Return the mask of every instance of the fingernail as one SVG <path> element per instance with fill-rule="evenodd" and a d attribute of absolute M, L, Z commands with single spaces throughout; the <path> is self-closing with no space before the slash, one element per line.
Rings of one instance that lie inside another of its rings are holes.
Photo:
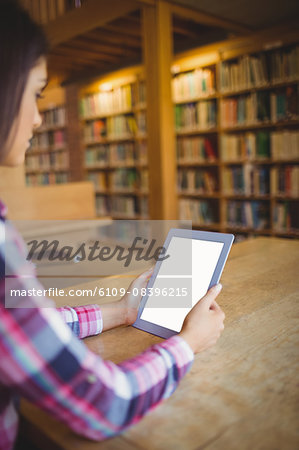
<path fill-rule="evenodd" d="M 220 292 L 222 288 L 222 285 L 223 284 L 219 283 L 218 284 L 214 286 L 214 288 L 216 292 Z"/>

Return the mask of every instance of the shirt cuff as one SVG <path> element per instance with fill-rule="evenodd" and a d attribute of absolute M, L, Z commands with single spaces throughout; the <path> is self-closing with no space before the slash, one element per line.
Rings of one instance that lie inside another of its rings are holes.
<path fill-rule="evenodd" d="M 103 328 L 103 321 L 100 307 L 94 304 L 93 305 L 89 305 L 74 307 L 75 308 L 69 307 L 59 308 L 58 310 L 63 317 L 64 321 L 68 324 L 75 334 L 81 339 L 89 336 L 96 335 L 102 332 Z"/>
<path fill-rule="evenodd" d="M 180 336 L 176 335 L 162 342 L 158 345 L 162 347 L 171 353 L 175 359 L 177 366 L 180 370 L 180 378 L 184 376 L 190 369 L 194 359 L 194 354 L 191 348 L 187 342 L 182 338 Z"/>

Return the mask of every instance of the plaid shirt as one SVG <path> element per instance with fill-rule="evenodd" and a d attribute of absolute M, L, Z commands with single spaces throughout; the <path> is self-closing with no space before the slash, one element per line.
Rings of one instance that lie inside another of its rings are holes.
<path fill-rule="evenodd" d="M 25 246 L 15 229 L 6 222 L 4 227 L 5 207 L 0 201 L 0 449 L 9 450 L 13 445 L 18 429 L 17 397 L 24 397 L 70 427 L 73 431 L 91 439 L 100 440 L 116 435 L 129 426 L 135 423 L 146 413 L 174 391 L 179 381 L 189 369 L 193 360 L 193 352 L 184 340 L 176 336 L 150 348 L 142 354 L 118 365 L 102 359 L 90 351 L 78 338 L 100 333 L 102 329 L 102 320 L 100 308 L 95 304 L 84 307 L 55 309 L 50 299 L 33 296 L 18 298 L 16 307 L 12 308 L 5 307 L 5 299 L 9 299 L 10 289 L 20 289 L 26 291 L 33 288 L 43 289 L 36 278 L 33 269 L 26 259 Z M 5 279 L 5 268 L 9 270 L 10 277 Z M 6 250 L 4 257 L 4 241 Z"/>

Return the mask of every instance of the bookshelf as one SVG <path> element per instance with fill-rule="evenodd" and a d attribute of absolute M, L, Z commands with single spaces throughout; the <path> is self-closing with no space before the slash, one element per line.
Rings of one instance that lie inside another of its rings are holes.
<path fill-rule="evenodd" d="M 179 218 L 193 221 L 194 227 L 246 235 L 257 234 L 299 237 L 299 44 L 293 43 L 273 49 L 266 49 L 263 42 L 256 44 L 256 49 L 247 54 L 240 46 L 232 52 L 215 51 L 205 55 L 204 49 L 198 49 L 198 54 L 203 56 L 194 60 L 195 64 L 180 55 L 174 62 L 172 85 L 176 134 L 177 180 L 177 189 L 179 201 Z"/>
<path fill-rule="evenodd" d="M 133 219 L 148 218 L 148 183 L 147 150 L 146 101 L 145 84 L 141 68 L 137 68 L 119 72 L 94 81 L 83 89 L 80 96 L 80 115 L 82 123 L 85 178 L 93 182 L 96 190 L 96 208 L 98 216 L 110 216 L 116 219 Z"/>
<path fill-rule="evenodd" d="M 182 73 L 178 72 L 174 74 L 172 82 L 172 94 L 175 105 L 176 155 L 177 159 L 177 179 L 179 219 L 184 220 L 193 220 L 193 227 L 204 228 L 214 230 L 220 228 L 220 209 L 219 158 L 217 137 L 218 133 L 217 106 L 218 96 L 216 82 L 216 63 L 201 67 L 197 67 Z M 176 72 L 176 65 L 172 71 Z"/>
<path fill-rule="evenodd" d="M 40 112 L 42 119 L 42 124 L 34 133 L 30 149 L 26 152 L 25 167 L 26 182 L 27 186 L 55 184 L 65 183 L 69 181 L 69 155 L 67 143 L 67 130 L 66 111 L 64 101 L 64 93 L 62 88 L 54 86 L 46 89 L 44 98 L 39 101 Z"/>

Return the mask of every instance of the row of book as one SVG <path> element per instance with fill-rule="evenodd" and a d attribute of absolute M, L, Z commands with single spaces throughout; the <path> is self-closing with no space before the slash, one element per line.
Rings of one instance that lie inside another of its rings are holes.
<path fill-rule="evenodd" d="M 299 131 L 284 130 L 282 131 L 275 131 L 270 133 L 271 149 L 271 155 L 274 160 L 287 160 L 292 159 L 294 160 L 299 159 Z"/>
<path fill-rule="evenodd" d="M 105 120 L 96 120 L 90 121 L 85 123 L 84 128 L 84 138 L 85 142 L 96 141 L 106 138 L 109 139 L 121 139 L 132 138 L 139 133 L 143 134 L 146 129 L 146 124 L 141 115 L 137 116 L 140 118 L 139 124 L 133 115 L 120 115 L 113 117 L 109 117 Z M 138 125 L 142 126 L 139 130 Z"/>
<path fill-rule="evenodd" d="M 178 187 L 178 191 L 182 193 L 196 194 L 211 194 L 215 193 L 218 187 L 216 177 L 214 172 L 200 169 L 179 169 L 177 176 Z"/>
<path fill-rule="evenodd" d="M 274 195 L 284 195 L 296 198 L 299 198 L 299 166 L 286 166 L 269 168 L 264 166 L 257 165 L 247 162 L 239 166 L 227 167 L 223 170 L 222 186 L 224 195 Z M 218 191 L 218 179 L 217 174 L 214 170 L 192 169 L 178 169 L 178 192 L 189 194 L 212 194 Z"/>
<path fill-rule="evenodd" d="M 211 162 L 216 161 L 217 157 L 216 147 L 209 138 L 195 136 L 193 137 L 188 137 L 178 138 L 176 141 L 176 151 L 177 159 L 178 163 L 203 162 L 207 161 Z"/>
<path fill-rule="evenodd" d="M 138 192 L 147 192 L 148 188 L 148 170 L 137 171 L 136 169 L 125 169 L 121 168 L 112 172 L 109 176 L 109 185 L 111 190 L 119 191 L 126 190 L 130 190 L 134 191 L 138 190 Z"/>
<path fill-rule="evenodd" d="M 66 173 L 60 173 L 48 172 L 50 173 L 36 174 L 26 174 L 26 182 L 27 186 L 49 185 L 66 183 L 69 181 L 68 178 L 68 174 Z"/>
<path fill-rule="evenodd" d="M 270 54 L 270 69 L 271 79 L 273 83 L 278 83 L 285 82 L 291 80 L 299 80 L 299 47 L 298 45 L 282 51 L 281 50 L 277 50 L 271 53 Z"/>
<path fill-rule="evenodd" d="M 284 195 L 296 198 L 299 198 L 299 166 L 291 166 L 288 165 L 280 167 L 273 167 L 271 170 L 271 193 L 274 195 Z"/>
<path fill-rule="evenodd" d="M 134 106 L 137 104 L 141 105 L 145 105 L 146 101 L 146 84 L 144 80 L 142 80 L 137 83 L 138 94 L 136 104 L 134 104 Z"/>
<path fill-rule="evenodd" d="M 146 197 L 140 197 L 139 199 L 139 203 L 138 205 L 139 209 L 139 213 L 141 217 L 141 218 L 145 218 L 145 219 L 149 217 L 149 205 L 148 198 Z"/>
<path fill-rule="evenodd" d="M 189 98 L 195 98 L 209 95 L 213 95 L 215 92 L 215 71 L 211 69 L 201 69 L 199 68 L 192 71 L 176 75 L 172 80 L 172 93 L 174 102 L 179 102 Z"/>
<path fill-rule="evenodd" d="M 147 119 L 146 112 L 144 111 L 138 111 L 135 115 L 136 122 L 138 134 L 139 134 L 143 135 L 147 133 Z"/>
<path fill-rule="evenodd" d="M 99 172 L 88 172 L 87 177 L 86 175 L 87 180 L 92 182 L 97 190 L 100 191 L 106 191 L 107 187 L 107 178 L 106 173 L 102 171 L 97 171 Z"/>
<path fill-rule="evenodd" d="M 232 134 L 223 134 L 220 139 L 221 151 L 221 159 L 224 161 L 237 161 L 270 158 L 271 154 L 270 145 L 270 140 L 271 134 L 267 131 L 259 131 L 255 133 L 250 132 L 236 135 Z"/>
<path fill-rule="evenodd" d="M 221 123 L 222 127 L 228 127 L 252 125 L 271 122 L 274 123 L 285 120 L 298 120 L 299 116 L 299 100 L 298 91 L 294 88 L 288 88 L 283 92 L 277 93 L 266 91 L 253 92 L 249 94 L 231 98 L 226 98 L 222 100 L 220 105 L 221 115 Z"/>
<path fill-rule="evenodd" d="M 253 165 L 249 163 L 245 163 L 242 167 L 228 167 L 224 169 L 223 176 L 223 193 L 227 195 L 265 195 L 269 194 L 269 178 L 269 168 L 262 167 Z"/>
<path fill-rule="evenodd" d="M 137 160 L 137 151 L 135 146 L 133 142 L 123 142 L 125 143 L 111 144 L 102 144 L 95 146 L 91 148 L 87 148 L 85 152 L 85 162 L 86 166 L 90 166 L 98 164 L 109 165 L 109 163 L 117 163 L 136 164 Z"/>
<path fill-rule="evenodd" d="M 57 130 L 53 131 L 44 132 L 36 134 L 35 134 L 32 140 L 32 144 L 31 146 L 32 150 L 36 149 L 41 150 L 56 149 L 64 148 L 66 146 L 66 142 L 65 131 L 63 130 Z"/>
<path fill-rule="evenodd" d="M 110 211 L 111 215 L 119 216 L 128 217 L 128 218 L 133 217 L 139 212 L 138 209 L 138 202 L 136 198 L 132 197 L 114 197 L 114 196 L 110 198 Z"/>
<path fill-rule="evenodd" d="M 99 145 L 94 146 L 91 148 L 87 148 L 85 151 L 85 163 L 86 167 L 93 166 L 98 166 L 105 167 L 109 165 L 109 145 L 101 144 L 97 144 Z"/>
<path fill-rule="evenodd" d="M 280 92 L 271 92 L 270 97 L 270 116 L 272 122 L 276 122 L 282 120 L 299 120 L 299 85 L 295 86 L 293 85 L 285 88 L 285 90 Z"/>
<path fill-rule="evenodd" d="M 221 157 L 222 161 L 235 161 L 254 160 L 270 158 L 276 161 L 291 160 L 299 159 L 299 132 L 291 130 L 283 130 L 281 131 L 264 131 L 250 132 L 239 134 L 222 134 L 220 140 L 221 152 Z M 179 163 L 211 161 L 215 161 L 217 157 L 215 148 L 210 139 L 199 137 L 184 137 L 177 140 L 176 145 L 177 159 Z"/>
<path fill-rule="evenodd" d="M 56 170 L 63 169 L 67 170 L 69 162 L 68 153 L 66 152 L 52 152 L 48 153 L 43 153 L 35 155 L 27 155 L 25 163 L 26 170 Z"/>
<path fill-rule="evenodd" d="M 128 169 L 122 168 L 114 171 L 110 174 L 110 185 L 111 189 L 120 190 L 130 190 L 134 191 L 137 187 L 138 185 L 138 174 L 136 170 L 137 169 Z"/>
<path fill-rule="evenodd" d="M 146 163 L 147 159 L 147 146 L 142 143 L 143 142 L 137 144 L 132 142 L 122 142 L 124 143 L 110 144 L 98 144 L 94 146 L 86 148 L 85 153 L 85 163 L 86 167 L 91 167 L 96 165 L 104 167 L 116 165 L 121 164 L 127 165 L 140 163 Z"/>
<path fill-rule="evenodd" d="M 255 87 L 266 86 L 268 83 L 268 78 L 265 54 L 254 56 L 245 55 L 236 60 L 222 62 L 220 65 L 220 91 L 225 92 L 236 91 Z"/>
<path fill-rule="evenodd" d="M 147 170 L 143 170 L 138 172 L 139 178 L 139 188 L 141 192 L 148 192 L 149 188 L 149 171 Z"/>
<path fill-rule="evenodd" d="M 132 91 L 133 87 L 132 83 L 127 85 L 121 86 L 107 92 L 99 92 L 88 95 L 81 99 L 79 105 L 80 114 L 82 118 L 101 116 L 104 116 L 108 114 L 120 112 L 132 109 L 133 105 L 133 93 Z"/>
<path fill-rule="evenodd" d="M 269 116 L 264 117 L 264 115 L 258 114 L 257 105 L 257 93 L 253 93 L 246 96 L 239 97 L 233 98 L 228 98 L 223 100 L 220 105 L 221 119 L 221 127 L 231 127 L 243 125 L 243 126 L 248 125 L 256 124 L 260 121 L 269 120 Z M 258 93 L 261 99 L 260 93 Z"/>
<path fill-rule="evenodd" d="M 66 122 L 66 111 L 64 106 L 60 106 L 41 112 L 42 121 L 42 125 L 39 130 L 42 130 L 43 128 L 59 126 L 65 126 Z"/>
<path fill-rule="evenodd" d="M 84 128 L 84 141 L 87 142 L 94 141 L 98 141 L 105 138 L 106 134 L 107 134 L 106 129 L 106 122 L 103 120 L 96 120 L 89 122 L 85 123 Z"/>
<path fill-rule="evenodd" d="M 98 196 L 97 194 L 96 199 L 96 205 L 95 203 L 96 211 L 96 215 L 99 216 L 105 216 L 109 215 L 110 211 L 109 210 L 108 200 L 107 197 L 103 196 Z"/>
<path fill-rule="evenodd" d="M 101 216 L 106 215 L 110 215 L 116 218 L 119 217 L 124 218 L 124 217 L 129 219 L 141 216 L 146 218 L 148 215 L 148 202 L 147 198 L 143 198 L 120 196 L 113 196 L 109 197 L 100 195 L 96 195 L 96 207 L 97 215 Z"/>
<path fill-rule="evenodd" d="M 130 190 L 134 193 L 137 189 L 140 192 L 147 192 L 149 187 L 148 176 L 148 170 L 137 171 L 134 169 L 124 169 L 120 168 L 122 169 L 117 169 L 108 175 L 107 173 L 102 171 L 96 172 L 89 172 L 87 175 L 87 179 L 93 182 L 97 190 L 105 191 L 109 188 L 109 192 L 118 191 L 125 191 Z"/>
<path fill-rule="evenodd" d="M 240 167 L 228 167 L 224 169 L 223 176 L 223 193 L 226 195 L 270 195 L 285 195 L 297 198 L 299 197 L 299 167 L 295 166 L 275 167 L 271 169 L 271 191 L 270 188 L 270 171 L 268 167 L 255 166 L 249 163 L 246 163 Z M 109 183 L 105 172 L 92 172 L 88 173 L 87 178 L 94 183 L 96 188 L 100 190 L 106 191 L 108 184 L 111 191 L 116 190 L 131 190 L 148 191 L 149 184 L 148 179 L 148 170 L 138 172 L 134 169 L 118 169 L 109 174 Z M 214 172 L 200 169 L 179 169 L 177 179 L 179 192 L 187 194 L 212 194 L 218 191 L 218 186 L 217 177 Z"/>
<path fill-rule="evenodd" d="M 258 201 L 231 201 L 227 202 L 226 215 L 226 226 L 233 228 L 264 230 L 270 229 L 270 221 L 269 206 L 268 202 Z M 185 220 L 191 220 L 198 225 L 207 225 L 217 223 L 217 213 L 211 202 L 185 199 L 180 199 L 179 206 L 180 219 Z M 273 222 L 275 231 L 280 232 L 299 232 L 299 228 L 298 201 L 291 201 L 287 202 L 279 202 L 275 204 L 273 215 Z"/>
<path fill-rule="evenodd" d="M 179 199 L 179 220 L 190 220 L 198 225 L 214 224 L 214 223 L 218 222 L 217 217 L 217 212 L 212 203 L 204 200 L 202 201 L 195 199 Z"/>
<path fill-rule="evenodd" d="M 139 142 L 135 142 L 135 145 L 137 150 L 138 160 L 140 164 L 147 164 L 148 156 L 147 145 L 147 141 L 145 140 L 140 140 Z"/>
<path fill-rule="evenodd" d="M 108 117 L 106 122 L 107 134 L 107 138 L 116 138 L 126 136 L 133 136 L 138 133 L 138 126 L 135 117 L 132 115 L 119 115 L 121 116 Z"/>
<path fill-rule="evenodd" d="M 175 127 L 177 131 L 183 131 L 204 130 L 216 127 L 217 122 L 216 115 L 216 102 L 213 100 L 206 101 L 202 101 L 185 104 L 181 104 L 175 105 Z"/>
<path fill-rule="evenodd" d="M 280 202 L 275 205 L 273 213 L 273 217 L 274 227 L 275 231 L 280 232 L 294 232 L 299 233 L 299 222 L 298 207 L 299 209 L 298 201 L 294 202 Z"/>
<path fill-rule="evenodd" d="M 299 80 L 299 45 L 283 50 L 276 50 L 272 52 L 252 55 L 246 55 L 239 58 L 220 63 L 220 90 L 223 92 L 235 92 L 246 89 L 255 88 L 298 80 Z"/>
<path fill-rule="evenodd" d="M 258 229 L 266 229 L 270 227 L 270 217 L 269 206 L 268 202 L 250 201 L 229 201 L 227 204 L 226 217 L 227 225 L 233 227 L 247 228 Z"/>
<path fill-rule="evenodd" d="M 121 163 L 119 162 L 128 163 L 136 163 L 137 161 L 137 151 L 135 146 L 133 142 L 123 142 L 125 143 L 114 144 L 110 145 L 109 150 L 109 158 L 111 163 L 115 162 L 116 163 Z"/>

